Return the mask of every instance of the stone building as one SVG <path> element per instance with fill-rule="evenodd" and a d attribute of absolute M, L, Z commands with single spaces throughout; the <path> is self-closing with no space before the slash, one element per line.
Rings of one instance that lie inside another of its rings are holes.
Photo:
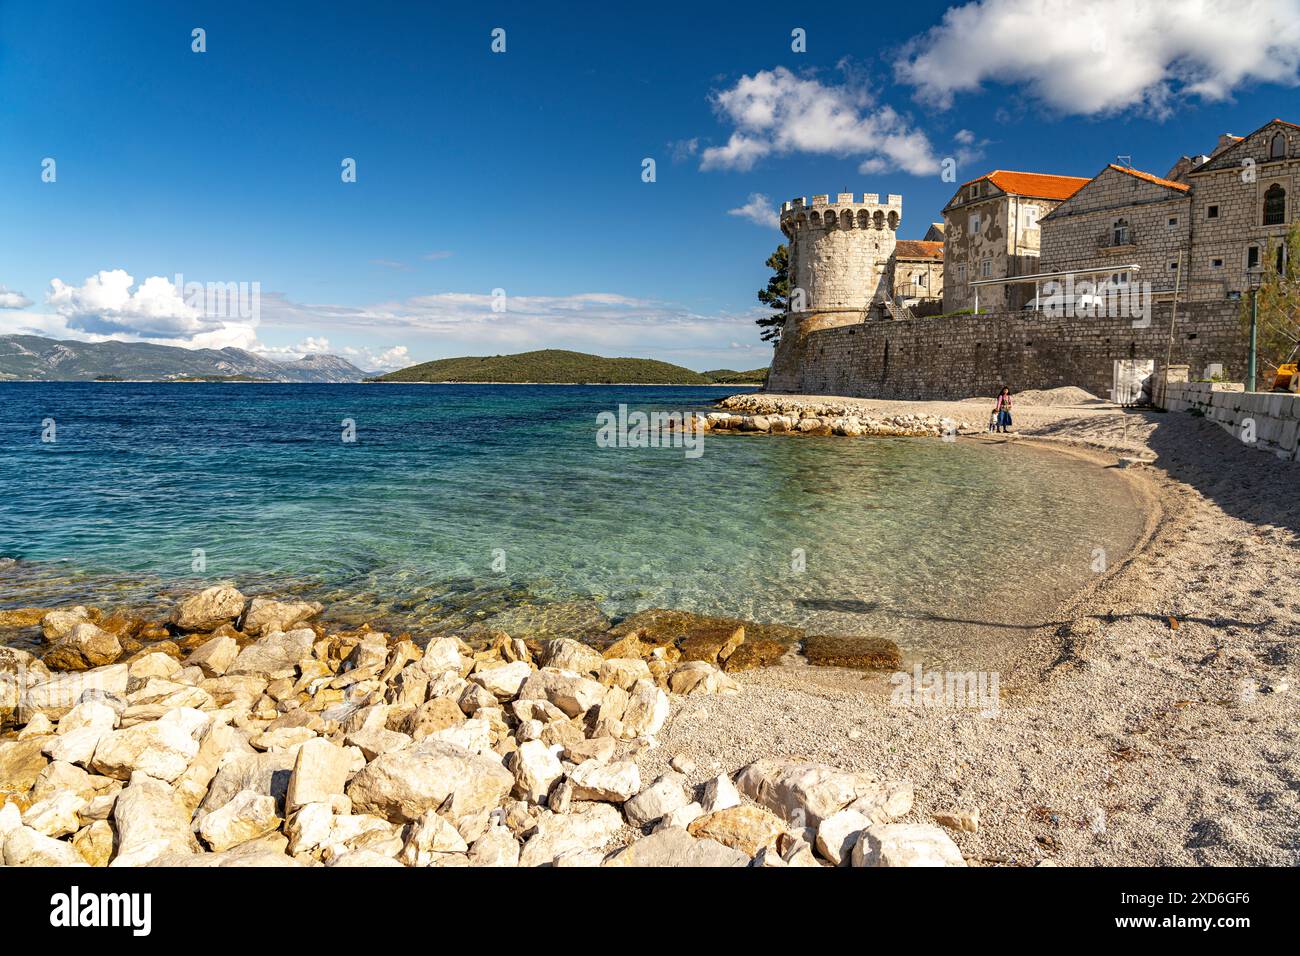
<path fill-rule="evenodd" d="M 1181 254 L 1186 256 L 1191 228 L 1191 186 L 1112 163 L 1041 219 L 1040 272 L 1047 273 L 1104 269 L 1111 264 L 1117 268 L 1108 274 L 1081 277 L 1084 281 L 1121 287 L 1134 283 L 1149 283 L 1154 297 L 1172 296 Z M 1119 267 L 1137 264 L 1136 273 Z"/>
<path fill-rule="evenodd" d="M 803 197 L 783 204 L 779 224 L 789 243 L 789 273 L 792 290 L 792 313 L 819 313 L 828 324 L 846 324 L 890 317 L 893 304 L 889 294 L 894 284 L 894 256 L 896 237 L 902 214 L 902 196 L 889 194 L 883 204 L 878 194 L 865 194 L 859 202 L 853 193 L 840 193 L 832 203 L 827 195 L 815 195 L 810 206 Z"/>
<path fill-rule="evenodd" d="M 1300 218 L 1300 126 L 1276 118 L 1254 132 L 1231 143 L 1185 174 L 1191 189 L 1191 250 L 1188 280 L 1190 300 L 1236 299 L 1250 292 L 1252 276 L 1267 268 L 1279 268 L 1285 253 L 1282 242 L 1290 226 Z"/>
<path fill-rule="evenodd" d="M 1088 182 L 1088 178 L 997 170 L 963 185 L 944 208 L 944 259 L 943 312 L 950 313 L 974 308 L 977 294 L 972 281 L 1038 273 L 1040 238 L 1039 221 Z M 1010 285 L 985 287 L 977 293 L 981 312 L 1019 308 L 1033 293 L 1032 287 Z"/>
<path fill-rule="evenodd" d="M 911 309 L 916 314 L 941 311 L 943 282 L 944 242 L 940 240 L 897 240 L 895 248 L 894 283 L 892 297 L 897 305 Z"/>
<path fill-rule="evenodd" d="M 1113 272 L 1113 278 L 1148 282 L 1156 299 L 1173 296 L 1180 254 L 1185 267 L 1177 285 L 1180 302 L 1236 300 L 1249 293 L 1252 275 L 1281 266 L 1282 241 L 1298 214 L 1295 198 L 1300 191 L 1300 126 L 1275 119 L 1246 137 L 1222 134 L 1212 154 L 1181 158 L 1164 178 L 1111 164 L 1042 220 L 1042 272 L 1104 269 L 1108 263 L 1137 263 L 1140 273 L 1130 278 Z"/>

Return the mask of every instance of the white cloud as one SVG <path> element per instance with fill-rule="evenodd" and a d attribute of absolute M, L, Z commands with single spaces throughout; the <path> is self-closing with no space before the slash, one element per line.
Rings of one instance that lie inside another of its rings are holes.
<path fill-rule="evenodd" d="M 764 193 L 751 193 L 744 205 L 728 210 L 728 215 L 736 216 L 747 219 L 758 225 L 773 228 L 779 228 L 779 215 L 775 209 L 772 202 Z"/>
<path fill-rule="evenodd" d="M 2 284 L 0 284 L 0 309 L 22 309 L 32 304 L 31 300 L 19 292 L 10 290 Z"/>
<path fill-rule="evenodd" d="M 1033 97 L 1063 114 L 1088 115 L 1134 110 L 1166 117 L 1179 100 L 1191 97 L 1222 101 L 1239 88 L 1256 81 L 1296 85 L 1300 68 L 1300 0 L 1162 0 L 1158 3 L 1129 0 L 983 0 L 948 9 L 939 25 L 908 43 L 894 65 L 897 80 L 916 87 L 921 100 L 947 108 L 959 93 L 978 90 L 986 81 L 1023 85 Z"/>
<path fill-rule="evenodd" d="M 803 153 L 862 157 L 860 172 L 900 169 L 919 175 L 934 173 L 940 165 L 925 135 L 889 106 L 876 106 L 867 92 L 857 84 L 829 85 L 816 79 L 798 76 L 783 66 L 741 77 L 732 88 L 712 94 L 718 116 L 736 126 L 725 145 L 705 149 L 701 155 L 701 169 L 750 169 L 763 157 Z"/>
<path fill-rule="evenodd" d="M 98 273 L 76 288 L 52 279 L 49 310 L 15 313 L 6 331 L 91 342 L 117 340 L 197 348 L 239 347 L 277 360 L 294 360 L 312 352 L 341 355 L 365 370 L 389 370 L 437 357 L 474 354 L 495 354 L 545 348 L 566 348 L 609 355 L 656 357 L 703 369 L 724 365 L 731 342 L 758 341 L 754 317 L 768 311 L 759 307 L 737 313 L 700 313 L 677 303 L 599 292 L 554 296 L 507 295 L 505 311 L 494 311 L 491 294 L 450 292 L 363 305 L 300 303 L 274 291 L 260 294 L 259 322 L 209 316 L 179 300 L 173 283 L 157 276 L 138 285 L 122 269 Z M 269 345 L 258 336 L 268 335 L 293 345 Z"/>
<path fill-rule="evenodd" d="M 453 251 L 443 250 L 439 250 L 435 251 L 432 251 L 424 255 L 422 258 L 426 260 L 435 261 L 449 258 L 453 255 Z"/>

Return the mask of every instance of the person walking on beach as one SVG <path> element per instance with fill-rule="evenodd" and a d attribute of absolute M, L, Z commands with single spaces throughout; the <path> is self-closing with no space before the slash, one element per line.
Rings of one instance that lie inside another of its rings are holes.
<path fill-rule="evenodd" d="M 1005 433 L 1012 424 L 1012 419 L 1010 411 L 1012 402 L 1009 388 L 1004 386 L 998 396 L 995 407 L 996 425 L 995 431 Z"/>

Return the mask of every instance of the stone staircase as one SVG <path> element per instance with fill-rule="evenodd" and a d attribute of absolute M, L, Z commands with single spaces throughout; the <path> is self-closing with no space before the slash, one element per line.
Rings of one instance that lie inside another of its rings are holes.
<path fill-rule="evenodd" d="M 886 310 L 895 321 L 912 321 L 916 319 L 915 314 L 907 307 L 896 304 L 888 294 L 882 292 L 882 300 Z"/>

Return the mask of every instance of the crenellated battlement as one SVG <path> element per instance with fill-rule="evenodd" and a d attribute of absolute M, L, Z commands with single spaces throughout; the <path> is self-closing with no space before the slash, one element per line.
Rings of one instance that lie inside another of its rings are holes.
<path fill-rule="evenodd" d="M 879 194 L 869 193 L 861 194 L 861 200 L 856 193 L 838 193 L 833 202 L 829 194 L 814 195 L 810 204 L 805 196 L 782 203 L 780 218 L 781 230 L 791 239 L 795 232 L 806 229 L 812 230 L 857 229 L 895 232 L 901 223 L 902 195 L 888 194 L 885 202 L 881 202 Z"/>

